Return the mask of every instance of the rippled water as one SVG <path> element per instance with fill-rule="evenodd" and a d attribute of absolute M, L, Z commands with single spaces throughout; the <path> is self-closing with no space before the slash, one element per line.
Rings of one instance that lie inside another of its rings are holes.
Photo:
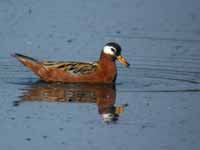
<path fill-rule="evenodd" d="M 200 65 L 199 20 L 200 12 L 196 5 L 191 2 L 183 1 L 181 7 L 179 1 L 161 3 L 158 1 L 154 2 L 134 1 L 125 1 L 93 2 L 89 1 L 81 2 L 69 1 L 67 6 L 65 2 L 45 2 L 34 1 L 17 3 L 10 0 L 8 1 L 0 1 L 0 17 L 1 21 L 0 38 L 0 133 L 0 147 L 5 150 L 32 149 L 94 149 L 127 150 L 138 149 L 144 150 L 148 149 L 153 150 L 158 149 L 165 150 L 172 149 L 179 150 L 198 149 L 200 136 L 199 106 L 200 102 Z M 51 84 L 38 81 L 38 78 L 10 55 L 13 51 L 44 60 L 78 60 L 89 61 L 98 59 L 102 45 L 111 40 L 118 42 L 122 45 L 123 49 L 122 53 L 132 66 L 128 69 L 118 64 L 118 77 L 115 85 Z"/>
<path fill-rule="evenodd" d="M 79 148 L 80 145 L 88 149 L 94 146 L 101 150 L 101 145 L 105 145 L 116 148 L 121 145 L 125 149 L 129 149 L 135 145 L 139 147 L 143 145 L 155 148 L 154 144 L 159 145 L 158 147 L 168 147 L 173 148 L 186 146 L 190 148 L 199 136 L 198 131 L 199 98 L 200 96 L 199 71 L 198 67 L 199 61 L 196 57 L 174 57 L 168 58 L 156 57 L 134 56 L 131 68 L 127 69 L 119 66 L 119 75 L 115 86 L 67 84 L 51 84 L 40 82 L 37 77 L 11 57 L 3 57 L 0 59 L 1 77 L 1 133 L 1 137 L 5 141 L 1 143 L 8 150 L 10 146 L 17 147 L 26 147 L 23 145 L 34 147 L 47 147 L 47 143 L 53 147 L 68 147 Z M 178 66 L 184 65 L 183 68 Z"/>

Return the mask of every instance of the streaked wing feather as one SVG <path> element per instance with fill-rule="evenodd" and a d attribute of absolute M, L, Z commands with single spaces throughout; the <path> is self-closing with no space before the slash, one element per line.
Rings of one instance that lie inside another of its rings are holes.
<path fill-rule="evenodd" d="M 89 63 L 81 62 L 71 62 L 57 61 L 59 62 L 53 61 L 45 61 L 41 63 L 47 68 L 54 68 L 62 70 L 68 73 L 79 75 L 89 74 L 95 72 L 98 66 L 99 65 L 95 62 L 87 62 Z"/>

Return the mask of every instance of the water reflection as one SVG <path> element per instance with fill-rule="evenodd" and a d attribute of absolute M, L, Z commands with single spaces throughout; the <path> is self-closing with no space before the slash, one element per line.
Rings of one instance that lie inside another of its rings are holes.
<path fill-rule="evenodd" d="M 127 106 L 127 104 L 123 104 L 118 106 L 115 106 L 116 93 L 115 86 L 116 85 L 107 85 L 75 84 L 57 84 L 53 83 L 51 84 L 40 82 L 36 82 L 38 83 L 31 84 L 28 88 L 24 89 L 23 94 L 24 95 L 20 96 L 20 101 L 17 101 L 13 104 L 16 106 L 24 102 L 29 101 L 38 101 L 59 102 L 66 102 L 89 103 L 93 103 L 97 105 L 98 111 L 99 113 L 102 117 L 103 121 L 107 123 L 115 122 L 119 119 L 119 114 L 123 112 L 125 107 Z"/>

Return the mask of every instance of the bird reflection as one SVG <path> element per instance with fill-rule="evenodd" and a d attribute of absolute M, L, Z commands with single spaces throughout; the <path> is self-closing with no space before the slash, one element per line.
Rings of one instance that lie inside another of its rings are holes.
<path fill-rule="evenodd" d="M 123 104 L 118 106 L 115 106 L 116 93 L 115 86 L 116 85 L 106 85 L 84 84 L 62 84 L 54 83 L 48 84 L 50 83 L 36 82 L 38 83 L 31 84 L 28 88 L 24 89 L 23 94 L 24 95 L 20 96 L 20 101 L 16 101 L 14 104 L 15 106 L 27 101 L 38 101 L 59 102 L 66 102 L 73 103 L 71 102 L 82 103 L 93 103 L 97 105 L 98 111 L 99 113 L 102 117 L 103 121 L 107 123 L 115 122 L 119 119 L 119 114 L 123 112 L 125 107 L 127 106 L 127 104 Z"/>

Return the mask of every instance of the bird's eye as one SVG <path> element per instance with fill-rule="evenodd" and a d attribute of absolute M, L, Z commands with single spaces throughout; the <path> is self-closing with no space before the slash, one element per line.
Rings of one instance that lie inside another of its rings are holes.
<path fill-rule="evenodd" d="M 114 48 L 111 48 L 111 51 L 115 53 L 116 52 Z"/>

